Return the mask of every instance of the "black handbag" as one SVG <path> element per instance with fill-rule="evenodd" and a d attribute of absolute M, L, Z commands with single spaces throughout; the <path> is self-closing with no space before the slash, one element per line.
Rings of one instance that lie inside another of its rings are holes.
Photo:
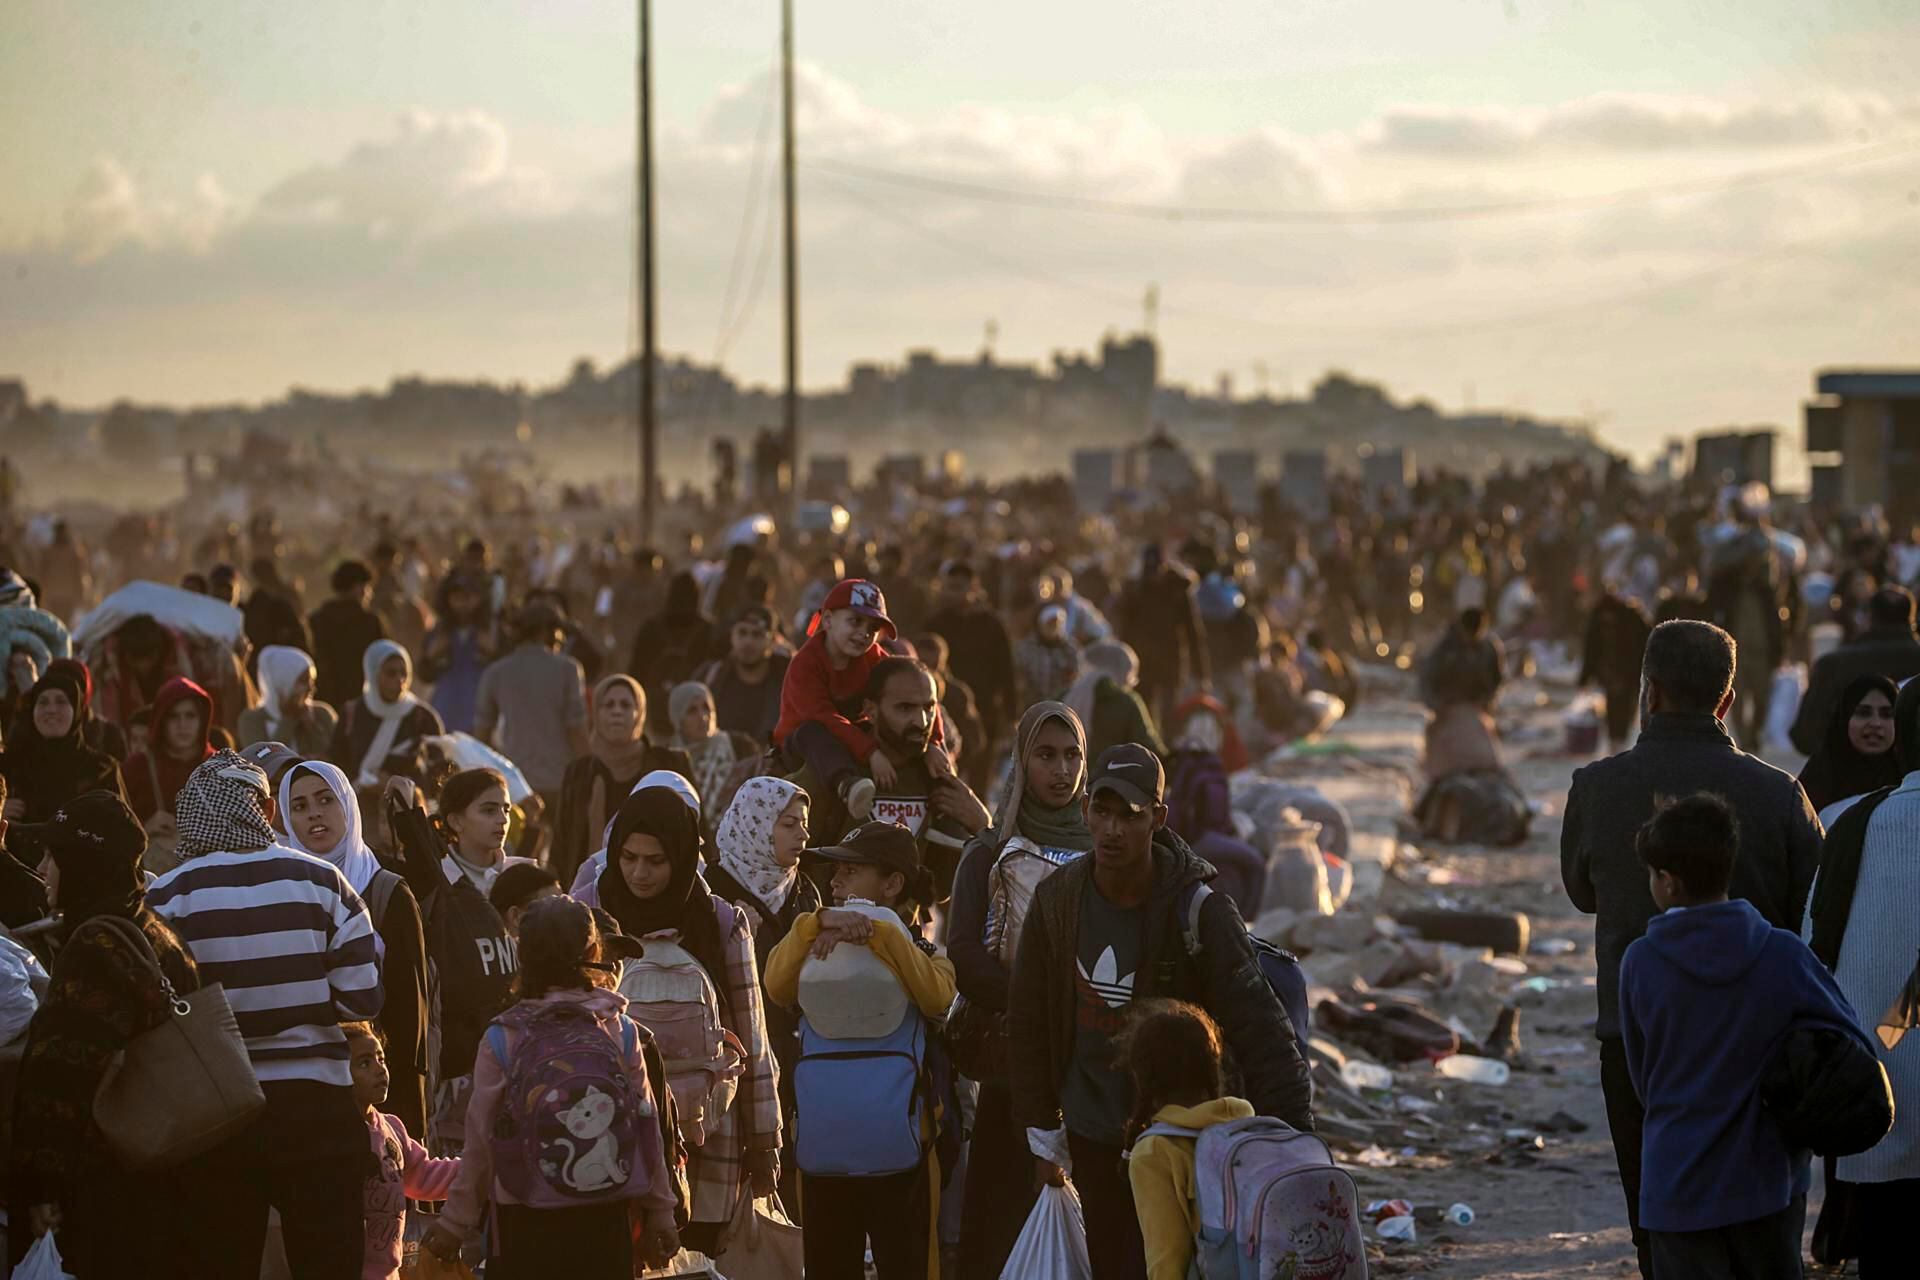
<path fill-rule="evenodd" d="M 1008 1036 L 1005 1013 L 988 1010 L 970 1002 L 963 996 L 957 996 L 947 1018 L 945 1033 L 949 1057 L 960 1074 L 981 1084 L 1001 1084 L 1006 1081 Z"/>

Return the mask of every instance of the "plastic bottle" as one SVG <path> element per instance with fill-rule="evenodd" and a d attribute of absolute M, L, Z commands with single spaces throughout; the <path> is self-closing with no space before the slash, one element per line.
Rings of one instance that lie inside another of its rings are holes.
<path fill-rule="evenodd" d="M 1472 1207 L 1464 1203 L 1455 1203 L 1446 1210 L 1445 1220 L 1453 1225 L 1462 1227 L 1472 1225 L 1476 1216 Z"/>
<path fill-rule="evenodd" d="M 1502 1086 L 1509 1082 L 1511 1072 L 1509 1066 L 1505 1062 L 1464 1054 L 1456 1054 L 1440 1060 L 1436 1068 L 1448 1078 L 1464 1082 L 1494 1086 Z"/>
<path fill-rule="evenodd" d="M 1395 1083 L 1392 1070 L 1377 1064 L 1358 1059 L 1349 1059 L 1341 1065 L 1340 1074 L 1347 1086 L 1358 1091 L 1391 1089 Z"/>

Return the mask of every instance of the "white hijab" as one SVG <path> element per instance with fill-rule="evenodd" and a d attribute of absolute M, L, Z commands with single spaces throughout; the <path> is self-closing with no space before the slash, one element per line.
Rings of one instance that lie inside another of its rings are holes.
<path fill-rule="evenodd" d="M 304 672 L 312 678 L 315 671 L 313 659 L 303 650 L 295 647 L 274 645 L 261 649 L 258 662 L 258 676 L 267 718 L 267 734 L 270 739 L 279 739 L 285 718 L 283 703 Z"/>
<path fill-rule="evenodd" d="M 306 761 L 287 770 L 279 785 L 279 806 L 288 841 L 297 850 L 328 862 L 337 867 L 356 893 L 364 896 L 374 875 L 380 868 L 379 862 L 363 840 L 361 818 L 357 797 L 344 772 L 333 765 L 322 761 Z M 341 838 L 331 850 L 323 852 L 308 847 L 304 842 L 291 812 L 292 788 L 295 781 L 305 772 L 320 777 L 332 792 L 343 814 L 344 828 Z"/>
<path fill-rule="evenodd" d="M 357 773 L 357 785 L 367 787 L 379 785 L 381 764 L 393 753 L 400 728 L 407 715 L 421 703 L 409 688 L 397 700 L 389 702 L 379 694 L 379 670 L 389 658 L 399 657 L 405 664 L 410 684 L 413 668 L 408 651 L 396 642 L 383 639 L 370 644 L 363 655 L 363 705 L 382 722 L 361 761 Z"/>
<path fill-rule="evenodd" d="M 798 878 L 798 865 L 782 868 L 773 858 L 773 837 L 779 820 L 796 797 L 806 795 L 799 786 L 778 777 L 760 776 L 744 781 L 717 827 L 718 864 L 757 900 L 769 916 L 777 915 L 787 902 Z"/>

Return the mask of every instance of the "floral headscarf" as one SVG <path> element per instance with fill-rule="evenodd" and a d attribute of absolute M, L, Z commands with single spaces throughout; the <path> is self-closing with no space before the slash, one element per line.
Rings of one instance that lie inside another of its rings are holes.
<path fill-rule="evenodd" d="M 761 776 L 744 781 L 718 826 L 715 842 L 718 848 L 718 863 L 772 915 L 777 915 L 787 902 L 798 878 L 798 866 L 782 868 L 773 860 L 772 851 L 775 825 L 795 798 L 807 795 L 800 787 L 779 777 Z"/>

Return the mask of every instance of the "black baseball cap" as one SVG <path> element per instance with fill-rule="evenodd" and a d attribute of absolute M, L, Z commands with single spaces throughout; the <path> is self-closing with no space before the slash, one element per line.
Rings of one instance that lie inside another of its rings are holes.
<path fill-rule="evenodd" d="M 239 753 L 261 769 L 267 777 L 271 794 L 277 795 L 280 781 L 291 768 L 305 762 L 307 758 L 287 745 L 277 741 L 268 741 L 249 745 Z"/>
<path fill-rule="evenodd" d="M 837 845 L 807 850 L 807 856 L 828 861 L 871 864 L 912 877 L 919 869 L 921 863 L 918 843 L 910 830 L 896 823 L 868 822 L 848 832 Z"/>
<path fill-rule="evenodd" d="M 49 821 L 34 824 L 14 823 L 8 826 L 8 841 L 16 850 L 61 855 L 72 851 L 124 855 L 136 860 L 144 856 L 148 841 L 146 830 L 118 793 L 95 791 L 82 794 L 60 807 Z"/>
<path fill-rule="evenodd" d="M 1124 743 L 1109 748 L 1100 755 L 1090 776 L 1087 793 L 1091 796 L 1107 790 L 1135 809 L 1151 808 L 1163 802 L 1165 783 L 1164 769 L 1158 757 L 1151 749 L 1136 743 Z"/>

